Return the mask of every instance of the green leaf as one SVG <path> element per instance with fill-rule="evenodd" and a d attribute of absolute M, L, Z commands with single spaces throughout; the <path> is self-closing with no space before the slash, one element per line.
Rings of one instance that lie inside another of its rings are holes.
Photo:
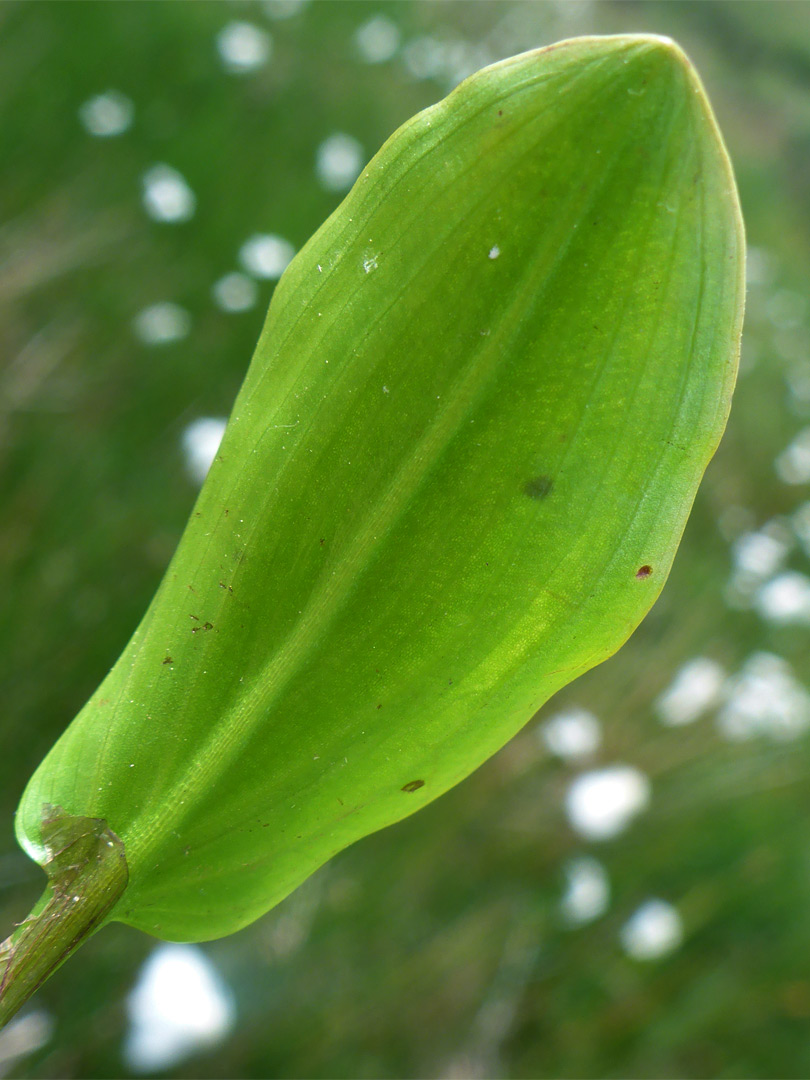
<path fill-rule="evenodd" d="M 634 37 L 575 39 L 486 68 L 398 131 L 368 165 L 349 196 L 292 263 L 276 290 L 259 344 L 215 463 L 156 598 L 117 665 L 41 766 L 25 792 L 17 819 L 18 837 L 31 856 L 44 863 L 43 806 L 106 822 L 124 845 L 130 880 L 111 917 L 165 938 L 196 941 L 229 933 L 257 918 L 346 845 L 413 812 L 461 780 L 505 743 L 557 689 L 613 653 L 640 622 L 663 586 L 699 481 L 724 428 L 736 369 L 742 305 L 742 228 L 730 167 L 704 94 L 684 54 L 666 38 Z"/>

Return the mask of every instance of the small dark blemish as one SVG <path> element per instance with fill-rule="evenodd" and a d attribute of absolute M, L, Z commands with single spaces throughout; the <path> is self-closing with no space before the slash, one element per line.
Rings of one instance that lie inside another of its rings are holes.
<path fill-rule="evenodd" d="M 544 475 L 540 475 L 526 482 L 524 486 L 524 493 L 532 499 L 541 500 L 545 498 L 552 492 L 554 484 L 551 477 Z"/>
<path fill-rule="evenodd" d="M 194 614 L 190 614 L 189 617 L 194 620 L 197 621 L 199 621 L 199 617 Z"/>
<path fill-rule="evenodd" d="M 401 790 L 409 793 L 413 792 L 421 788 L 425 783 L 425 781 L 420 779 L 409 782 L 404 785 Z"/>
<path fill-rule="evenodd" d="M 503 111 L 501 110 L 498 111 L 498 116 L 501 117 L 503 116 Z"/>
<path fill-rule="evenodd" d="M 209 630 L 213 629 L 213 624 L 209 622 L 207 622 L 203 624 L 203 630 Z"/>
<path fill-rule="evenodd" d="M 319 542 L 321 546 L 322 545 L 325 543 L 325 538 L 321 538 Z"/>
<path fill-rule="evenodd" d="M 173 658 L 169 656 L 168 656 L 161 662 L 165 665 L 169 664 L 173 664 Z"/>
<path fill-rule="evenodd" d="M 382 704 L 380 703 L 379 705 L 378 703 L 376 707 L 378 710 L 382 708 Z"/>
<path fill-rule="evenodd" d="M 644 579 L 648 577 L 652 574 L 652 568 L 649 564 L 644 564 L 637 570 L 635 575 L 637 579 Z"/>

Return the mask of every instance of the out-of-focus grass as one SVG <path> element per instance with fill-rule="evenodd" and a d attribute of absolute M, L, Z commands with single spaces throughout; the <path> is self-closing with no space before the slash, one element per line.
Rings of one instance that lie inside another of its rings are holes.
<path fill-rule="evenodd" d="M 242 314 L 225 314 L 211 299 L 211 285 L 236 267 L 240 245 L 254 233 L 278 233 L 299 247 L 339 201 L 314 173 L 317 147 L 337 130 L 358 138 L 368 157 L 403 120 L 445 93 L 466 68 L 572 34 L 648 30 L 674 35 L 693 57 L 706 83 L 735 161 L 754 259 L 743 370 L 728 435 L 707 475 L 669 584 L 653 613 L 620 655 L 570 688 L 488 766 L 426 811 L 346 852 L 257 925 L 206 950 L 236 993 L 238 1024 L 227 1041 L 171 1071 L 176 1076 L 402 1077 L 407 1076 L 806 1076 L 810 1074 L 810 866 L 808 737 L 724 739 L 712 712 L 688 726 L 667 729 L 657 720 L 653 702 L 687 659 L 710 656 L 732 676 L 757 651 L 781 655 L 808 687 L 808 622 L 766 619 L 739 590 L 728 603 L 738 538 L 766 526 L 782 540 L 787 568 L 810 574 L 793 516 L 809 497 L 807 483 L 784 483 L 774 462 L 810 417 L 810 203 L 810 6 L 777 2 L 630 3 L 418 2 L 315 2 L 280 20 L 271 4 L 6 4 L 0 8 L 0 579 L 4 593 L 0 614 L 0 919 L 5 927 L 24 915 L 40 888 L 38 873 L 13 845 L 12 812 L 27 777 L 114 660 L 160 579 L 196 493 L 183 468 L 181 434 L 195 417 L 226 416 L 258 334 L 272 285 L 262 281 L 259 304 Z M 40 992 L 38 1003 L 57 1019 L 52 1040 L 11 1069 L 11 1076 L 121 1076 L 126 996 L 153 941 L 114 927 L 96 938 Z M 651 805 L 616 838 L 598 845 L 578 836 L 565 818 L 564 797 L 577 773 L 619 762 L 634 765 L 652 780 Z M 683 921 L 684 943 L 657 961 L 635 961 L 622 950 L 620 928 L 650 896 L 672 903 Z M 566 862 L 585 852 L 598 856 L 612 883 L 609 910 L 585 927 L 568 929 L 560 913 Z M 603 746 L 576 767 L 552 759 L 536 732 L 545 719 L 574 703 L 594 711 L 603 723 Z M 196 214 L 182 225 L 153 223 L 141 206 L 141 177 L 159 161 L 180 171 L 197 196 Z M 216 54 L 215 35 L 234 18 L 250 21 L 273 35 L 271 61 L 248 75 L 228 74 Z M 77 119 L 82 103 L 112 87 L 135 103 L 133 126 L 115 139 L 92 138 Z M 169 300 L 191 314 L 189 335 L 171 345 L 148 347 L 132 331 L 133 318 L 147 306 Z M 357 28 L 382 11 L 399 29 L 403 46 L 384 64 L 364 64 L 353 43 Z M 415 78 L 406 61 L 415 38 L 438 42 L 443 63 L 433 78 Z"/>

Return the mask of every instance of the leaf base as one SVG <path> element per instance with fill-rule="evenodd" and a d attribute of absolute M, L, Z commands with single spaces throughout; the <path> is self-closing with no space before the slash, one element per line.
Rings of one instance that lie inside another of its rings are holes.
<path fill-rule="evenodd" d="M 71 816 L 58 807 L 46 806 L 43 811 L 42 840 L 48 857 L 44 867 L 49 879 L 48 887 L 31 913 L 0 946 L 0 1030 L 39 987 L 70 955 L 102 925 L 127 887 L 128 872 L 123 843 L 102 819 Z"/>

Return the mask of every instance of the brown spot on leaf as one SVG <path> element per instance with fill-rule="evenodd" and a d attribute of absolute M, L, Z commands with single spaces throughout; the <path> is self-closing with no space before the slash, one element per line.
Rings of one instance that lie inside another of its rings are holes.
<path fill-rule="evenodd" d="M 540 475 L 526 482 L 523 489 L 525 494 L 531 498 L 537 500 L 541 500 L 545 498 L 552 492 L 554 484 L 552 478 L 546 475 Z"/>
<path fill-rule="evenodd" d="M 649 564 L 644 564 L 637 570 L 635 575 L 637 579 L 644 579 L 648 577 L 653 573 L 652 568 Z"/>
<path fill-rule="evenodd" d="M 164 665 L 173 663 L 173 659 L 169 656 L 167 656 L 162 662 Z"/>
<path fill-rule="evenodd" d="M 424 780 L 418 779 L 420 780 L 414 780 L 407 783 L 402 787 L 401 791 L 410 793 L 419 789 L 426 784 Z"/>

